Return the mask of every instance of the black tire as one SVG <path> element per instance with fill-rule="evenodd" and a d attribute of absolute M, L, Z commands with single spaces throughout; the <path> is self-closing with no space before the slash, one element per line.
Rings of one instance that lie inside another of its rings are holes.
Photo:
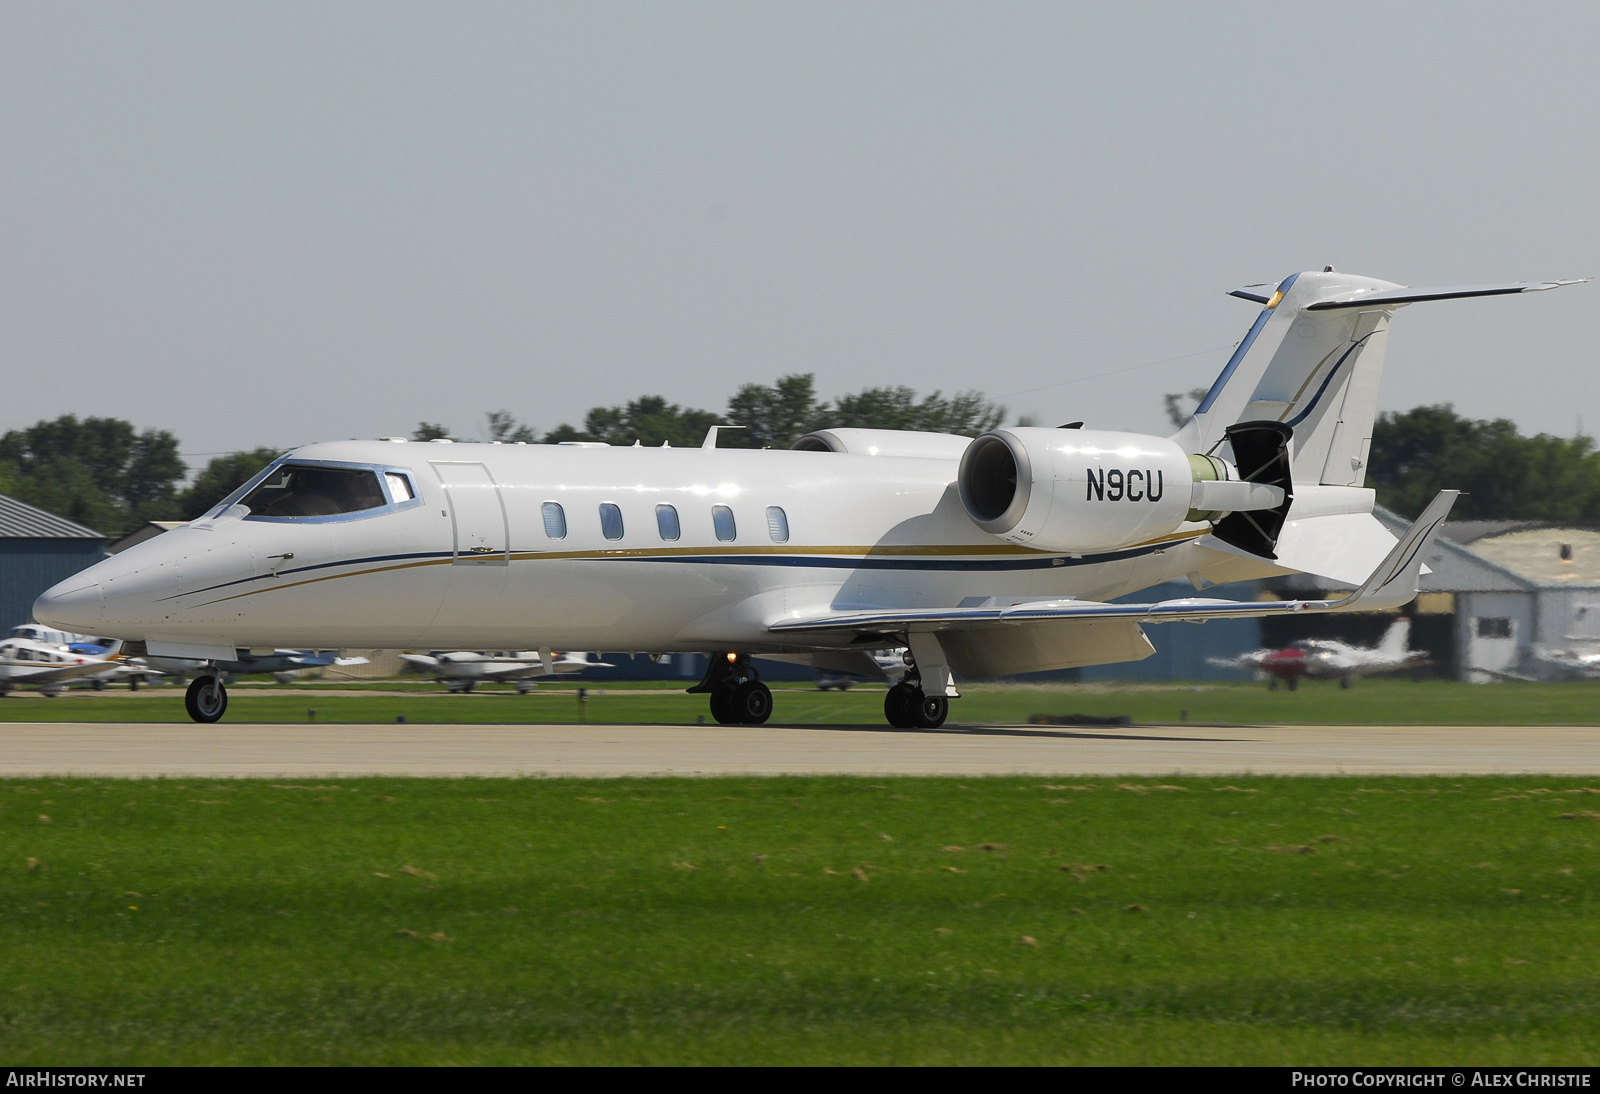
<path fill-rule="evenodd" d="M 738 724 L 738 720 L 733 703 L 733 690 L 719 687 L 711 691 L 709 697 L 710 711 L 714 719 L 721 725 Z"/>
<path fill-rule="evenodd" d="M 186 709 L 192 720 L 206 724 L 215 723 L 223 717 L 228 703 L 226 688 L 219 678 L 211 676 L 202 676 L 196 678 L 188 687 L 185 698 Z"/>
<path fill-rule="evenodd" d="M 739 723 L 751 725 L 764 724 L 770 717 L 773 707 L 773 699 L 769 687 L 756 679 L 740 685 L 732 694 L 730 708 Z"/>
<path fill-rule="evenodd" d="M 1287 680 L 1287 686 L 1289 691 L 1294 692 L 1298 691 L 1299 677 L 1295 676 L 1290 676 Z"/>
<path fill-rule="evenodd" d="M 1268 683 L 1269 691 L 1276 691 L 1278 688 L 1278 678 L 1275 676 L 1269 676 Z"/>
<path fill-rule="evenodd" d="M 886 719 L 894 728 L 908 729 L 916 727 L 916 710 L 920 701 L 921 691 L 915 686 L 902 682 L 891 687 L 886 696 L 884 709 Z"/>
<path fill-rule="evenodd" d="M 138 691 L 141 682 L 141 678 L 137 676 L 129 677 L 128 686 L 130 691 Z"/>
<path fill-rule="evenodd" d="M 917 700 L 912 707 L 916 728 L 933 729 L 943 725 L 948 715 L 948 698 L 944 696 L 929 696 L 919 690 Z"/>
<path fill-rule="evenodd" d="M 1341 676 L 1339 685 L 1342 690 L 1348 690 L 1351 686 L 1352 682 L 1350 676 Z"/>
<path fill-rule="evenodd" d="M 99 691 L 104 691 L 107 686 L 107 682 L 103 679 L 97 679 L 91 682 L 92 690 Z"/>

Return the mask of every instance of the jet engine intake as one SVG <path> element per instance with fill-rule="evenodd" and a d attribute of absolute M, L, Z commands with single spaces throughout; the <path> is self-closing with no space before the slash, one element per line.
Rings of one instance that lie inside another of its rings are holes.
<path fill-rule="evenodd" d="M 1167 438 L 1116 431 L 1017 427 L 992 431 L 974 440 L 963 455 L 956 483 L 966 513 L 980 528 L 1010 542 L 1066 553 L 1084 553 L 1130 546 L 1169 534 L 1187 521 L 1222 519 L 1229 512 L 1275 509 L 1285 503 L 1285 491 L 1276 485 L 1243 480 L 1228 462 L 1215 457 L 1191 456 Z"/>
<path fill-rule="evenodd" d="M 1155 436 L 1098 430 L 1017 427 L 987 432 L 972 442 L 962 458 L 956 484 L 965 510 L 979 527 L 1010 542 L 1071 553 L 1094 551 L 1124 546 L 1169 533 L 1182 524 L 1191 505 L 1193 475 L 1187 455 L 1173 442 Z"/>

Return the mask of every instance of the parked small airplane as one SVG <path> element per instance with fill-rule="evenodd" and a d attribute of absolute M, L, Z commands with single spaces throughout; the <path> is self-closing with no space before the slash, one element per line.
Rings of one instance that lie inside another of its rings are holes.
<path fill-rule="evenodd" d="M 9 637 L 28 640 L 57 651 L 62 651 L 104 663 L 106 667 L 102 671 L 74 677 L 72 683 L 86 683 L 98 691 L 113 683 L 126 682 L 130 690 L 137 690 L 144 681 L 163 674 L 149 667 L 140 659 L 117 656 L 123 644 L 120 640 L 57 630 L 31 623 L 15 626 Z M 46 694 L 60 694 L 58 690 Z"/>
<path fill-rule="evenodd" d="M 589 661 L 587 652 L 560 653 L 551 656 L 548 670 L 544 657 L 545 651 L 507 652 L 435 652 L 431 654 L 400 654 L 412 671 L 431 676 L 453 693 L 468 693 L 480 682 L 513 681 L 519 694 L 525 694 L 535 687 L 533 677 L 581 671 L 586 668 L 611 668 L 611 663 Z"/>
<path fill-rule="evenodd" d="M 1524 651 L 1513 668 L 1499 671 L 1473 670 L 1508 680 L 1531 682 L 1593 679 L 1600 679 L 1600 648 L 1593 639 L 1586 636 L 1577 638 L 1574 646 L 1562 648 L 1535 645 Z"/>
<path fill-rule="evenodd" d="M 212 671 L 191 683 L 185 705 L 195 721 L 220 720 L 228 700 L 220 675 L 242 647 L 524 649 L 544 641 L 560 648 L 710 654 L 708 671 L 690 691 L 706 694 L 719 722 L 761 724 L 772 714 L 772 696 L 751 659 L 775 654 L 841 657 L 887 647 L 908 648 L 912 666 L 885 698 L 885 718 L 899 728 L 940 726 L 959 675 L 976 678 L 1142 659 L 1154 652 L 1143 624 L 1316 612 L 1391 610 L 1413 600 L 1424 554 L 1458 494 L 1443 490 L 1398 541 L 1371 514 L 1375 494 L 1363 486 L 1390 322 L 1397 310 L 1420 301 L 1539 292 L 1571 281 L 1418 289 L 1325 269 L 1233 291 L 1262 309 L 1192 416 L 1170 437 L 1085 428 L 1004 427 L 979 436 L 842 428 L 809 433 L 788 450 L 716 450 L 714 427 L 701 449 L 351 440 L 306 446 L 285 455 L 196 520 L 126 550 L 48 589 L 33 608 L 39 622 L 143 642 L 150 655 L 204 660 Z M 1185 576 L 1194 586 L 1310 571 L 1357 590 L 1341 599 L 1253 602 L 1194 597 L 1145 604 L 1110 601 Z"/>
<path fill-rule="evenodd" d="M 61 644 L 51 644 L 28 638 L 11 636 L 0 641 L 0 697 L 20 686 L 37 686 L 46 697 L 60 696 L 70 682 L 89 679 L 117 668 L 106 656 L 75 652 Z"/>
<path fill-rule="evenodd" d="M 1348 688 L 1356 677 L 1399 671 L 1427 663 L 1428 653 L 1408 650 L 1410 620 L 1401 617 L 1391 624 L 1376 647 L 1359 647 L 1334 639 L 1306 639 L 1281 649 L 1260 649 L 1236 658 L 1207 658 L 1208 663 L 1221 667 L 1244 669 L 1266 676 L 1270 690 L 1276 690 L 1280 682 L 1295 692 L 1301 679 L 1339 679 L 1341 688 Z"/>

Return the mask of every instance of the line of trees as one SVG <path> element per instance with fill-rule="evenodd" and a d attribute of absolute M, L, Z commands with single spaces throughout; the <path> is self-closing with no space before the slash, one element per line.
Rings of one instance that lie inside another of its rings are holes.
<path fill-rule="evenodd" d="M 1600 454 L 1590 437 L 1523 436 L 1509 419 L 1473 420 L 1459 416 L 1449 404 L 1381 414 L 1375 425 L 1367 480 L 1381 504 L 1407 517 L 1416 515 L 1439 488 L 1467 490 L 1453 513 L 1459 519 L 1518 519 L 1600 523 Z M 185 487 L 188 470 L 173 432 L 136 428 L 121 419 L 67 416 L 0 434 L 0 492 L 79 522 L 115 538 L 150 520 L 184 520 L 196 518 L 276 458 L 282 450 L 265 447 L 213 457 Z M 920 397 L 909 387 L 871 388 L 830 401 L 818 399 L 812 374 L 793 374 L 768 385 L 743 384 L 722 413 L 682 407 L 654 395 L 589 410 L 581 430 L 565 423 L 541 435 L 506 410 L 489 411 L 482 439 L 515 442 L 600 441 L 616 445 L 699 446 L 711 424 L 737 425 L 718 440 L 722 447 L 787 447 L 806 432 L 829 427 L 869 427 L 977 434 L 1001 424 L 1006 410 L 975 392 Z M 418 441 L 451 436 L 446 426 L 422 422 L 413 435 Z M 1179 396 L 1169 396 L 1169 413 L 1180 418 Z"/>
<path fill-rule="evenodd" d="M 488 440 L 540 442 L 587 441 L 614 444 L 699 446 L 712 424 L 739 427 L 719 437 L 720 448 L 786 448 L 805 433 L 828 427 L 859 427 L 933 431 L 975 436 L 1002 423 L 1007 411 L 973 390 L 946 397 L 938 390 L 922 398 L 908 386 L 870 388 L 830 401 L 817 398 L 814 374 L 792 374 L 779 378 L 773 385 L 745 384 L 730 398 L 724 412 L 680 407 L 657 395 L 647 395 L 618 406 L 596 406 L 586 413 L 582 429 L 565 422 L 539 437 L 531 427 L 519 423 L 509 410 L 488 413 Z M 452 436 L 447 428 L 437 423 L 421 422 L 412 437 L 421 441 Z"/>
<path fill-rule="evenodd" d="M 189 468 L 181 458 L 177 436 L 167 430 L 137 430 L 130 422 L 109 418 L 67 416 L 0 434 L 0 492 L 118 538 L 151 520 L 188 520 L 198 517 L 280 455 L 281 448 L 261 448 L 213 457 L 184 487 Z M 945 398 L 938 390 L 923 398 L 909 387 L 870 388 L 831 402 L 817 399 L 811 373 L 781 377 L 774 385 L 744 384 L 730 400 L 724 413 L 679 407 L 660 396 L 642 396 L 623 405 L 590 409 L 581 430 L 563 423 L 542 436 L 507 409 L 488 412 L 484 433 L 475 439 L 514 442 L 602 441 L 613 444 L 698 446 L 713 424 L 745 426 L 722 435 L 722 447 L 786 447 L 805 432 L 829 426 L 859 426 L 978 434 L 1002 422 L 1006 410 L 972 391 Z M 413 435 L 419 441 L 453 436 L 442 424 L 421 422 Z"/>

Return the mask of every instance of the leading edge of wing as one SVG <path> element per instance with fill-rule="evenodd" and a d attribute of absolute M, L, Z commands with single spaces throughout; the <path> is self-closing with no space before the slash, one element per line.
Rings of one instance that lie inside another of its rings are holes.
<path fill-rule="evenodd" d="M 1058 599 L 952 608 L 904 609 L 877 609 L 833 612 L 817 617 L 781 621 L 768 628 L 771 632 L 828 631 L 885 632 L 909 630 L 945 630 L 1051 621 L 1122 619 L 1152 623 L 1176 621 L 1203 622 L 1211 619 L 1265 617 L 1287 613 L 1386 610 L 1400 607 L 1415 597 L 1423 557 L 1460 493 L 1452 490 L 1440 492 L 1358 590 L 1338 600 L 1233 601 L 1210 598 L 1187 598 L 1144 604 L 1115 604 Z"/>

